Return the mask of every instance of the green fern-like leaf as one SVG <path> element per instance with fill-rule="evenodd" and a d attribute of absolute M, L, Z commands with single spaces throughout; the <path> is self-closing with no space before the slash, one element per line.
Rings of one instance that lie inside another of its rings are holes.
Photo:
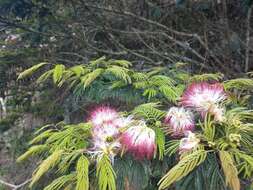
<path fill-rule="evenodd" d="M 89 178 L 88 174 L 89 170 L 89 161 L 86 157 L 82 155 L 79 159 L 77 163 L 76 169 L 77 175 L 77 181 L 76 190 L 88 190 L 89 188 Z"/>
<path fill-rule="evenodd" d="M 148 88 L 144 90 L 143 95 L 143 96 L 147 96 L 149 100 L 152 98 L 154 98 L 157 94 L 157 90 L 153 88 Z"/>
<path fill-rule="evenodd" d="M 154 128 L 156 135 L 156 141 L 157 149 L 160 161 L 161 160 L 162 160 L 164 155 L 165 147 L 165 136 L 163 131 L 159 128 Z"/>
<path fill-rule="evenodd" d="M 60 64 L 58 65 L 56 65 L 53 72 L 53 80 L 56 85 L 61 79 L 62 79 L 64 70 L 65 70 L 65 66 Z"/>
<path fill-rule="evenodd" d="M 132 66 L 131 62 L 130 62 L 126 60 L 114 60 L 111 62 L 115 65 L 118 65 L 125 68 L 130 68 L 128 67 Z"/>
<path fill-rule="evenodd" d="M 81 78 L 82 83 L 83 83 L 85 88 L 87 87 L 95 80 L 104 72 L 104 69 L 100 68 L 98 68 L 82 77 Z"/>
<path fill-rule="evenodd" d="M 77 150 L 75 151 L 74 151 L 68 154 L 63 156 L 61 161 L 58 166 L 58 172 L 63 174 L 68 172 L 69 169 L 72 164 L 75 163 L 78 158 L 82 152 L 83 151 Z"/>
<path fill-rule="evenodd" d="M 226 90 L 235 89 L 233 88 L 245 90 L 252 89 L 253 87 L 253 79 L 245 78 L 236 78 L 238 79 L 234 79 L 226 81 L 223 83 Z"/>
<path fill-rule="evenodd" d="M 108 155 L 105 154 L 101 156 L 101 157 L 97 162 L 97 170 L 96 175 L 98 180 L 99 190 L 116 190 L 116 180 L 115 182 L 116 175 L 111 164 L 110 159 L 108 156 Z"/>
<path fill-rule="evenodd" d="M 137 82 L 138 81 L 144 81 L 148 80 L 149 76 L 148 78 L 147 74 L 139 72 L 135 72 L 132 74 L 132 78 Z"/>
<path fill-rule="evenodd" d="M 101 64 L 105 64 L 106 57 L 104 56 L 102 56 L 102 57 L 92 61 L 90 61 L 90 66 L 94 67 L 95 66 L 99 66 Z"/>
<path fill-rule="evenodd" d="M 43 174 L 44 174 L 50 169 L 57 165 L 60 160 L 61 156 L 64 151 L 62 150 L 58 150 L 53 153 L 46 159 L 40 164 L 37 170 L 33 176 L 32 179 L 30 186 L 31 187 L 41 178 Z"/>
<path fill-rule="evenodd" d="M 165 154 L 169 156 L 171 156 L 177 152 L 179 147 L 180 141 L 181 140 L 172 140 L 168 141 L 165 145 Z"/>
<path fill-rule="evenodd" d="M 38 83 L 42 83 L 46 81 L 46 80 L 50 78 L 54 71 L 53 69 L 51 70 L 50 70 L 42 74 L 36 81 Z"/>
<path fill-rule="evenodd" d="M 147 73 L 147 76 L 150 77 L 155 75 L 159 75 L 159 73 L 162 73 L 160 72 L 166 69 L 165 67 L 153 67 L 155 68 L 151 68 L 153 69 Z"/>
<path fill-rule="evenodd" d="M 219 73 L 204 73 L 206 74 L 195 75 L 191 77 L 190 77 L 189 81 L 191 82 L 195 82 L 210 81 L 218 81 L 222 79 L 224 77 L 223 74 Z"/>
<path fill-rule="evenodd" d="M 130 84 L 131 83 L 131 79 L 129 75 L 128 74 L 129 70 L 125 68 L 118 66 L 114 66 L 114 65 L 110 67 L 104 72 L 112 73 L 111 74 L 120 79 Z"/>
<path fill-rule="evenodd" d="M 226 184 L 229 185 L 232 190 L 240 190 L 240 182 L 238 176 L 238 172 L 235 166 L 232 158 L 229 152 L 225 151 L 220 151 L 219 154 L 224 174 L 226 178 Z"/>
<path fill-rule="evenodd" d="M 78 65 L 74 66 L 68 69 L 71 71 L 78 77 L 80 77 L 80 76 L 85 74 L 87 72 L 87 68 L 86 70 L 85 67 L 82 65 Z"/>
<path fill-rule="evenodd" d="M 207 153 L 203 150 L 198 150 L 194 152 L 188 155 L 187 155 L 180 160 L 178 164 L 171 169 L 159 182 L 159 190 L 165 189 L 167 188 L 173 183 L 181 179 L 185 176 L 189 174 L 189 173 L 206 159 Z"/>
<path fill-rule="evenodd" d="M 160 91 L 167 100 L 172 102 L 176 102 L 179 98 L 180 93 L 178 91 L 177 93 L 177 88 L 166 85 L 163 85 L 159 87 L 159 89 Z"/>
<path fill-rule="evenodd" d="M 174 86 L 175 82 L 173 79 L 167 76 L 161 75 L 155 75 L 151 77 L 150 82 L 151 84 L 157 86 L 157 87 L 169 85 L 167 86 Z"/>
<path fill-rule="evenodd" d="M 239 170 L 238 173 L 243 173 L 243 176 L 246 178 L 250 178 L 252 176 L 253 172 L 253 157 L 250 155 L 245 153 L 245 152 L 240 151 L 236 151 L 233 153 L 235 157 L 235 160 L 238 166 L 239 166 Z"/>
<path fill-rule="evenodd" d="M 48 146 L 46 145 L 37 145 L 33 146 L 26 152 L 19 157 L 18 156 L 17 162 L 20 162 L 25 160 L 36 154 L 39 154 L 47 150 L 48 150 Z"/>
<path fill-rule="evenodd" d="M 48 63 L 42 62 L 44 63 L 40 63 L 36 65 L 35 65 L 24 71 L 18 76 L 18 80 L 21 79 L 22 79 L 31 75 L 40 68 L 45 65 L 50 64 Z"/>
<path fill-rule="evenodd" d="M 156 108 L 159 107 L 159 103 L 145 103 L 147 104 L 142 104 L 136 107 L 135 108 L 132 112 L 134 115 L 137 115 L 146 119 L 147 120 L 159 120 L 163 117 L 164 117 L 166 113 L 165 112 L 158 109 Z"/>
<path fill-rule="evenodd" d="M 64 186 L 68 185 L 66 184 L 73 183 L 76 179 L 76 174 L 74 173 L 70 173 L 72 174 L 64 175 L 56 179 L 43 189 L 46 190 L 60 190 L 64 188 Z"/>
<path fill-rule="evenodd" d="M 38 143 L 45 139 L 46 139 L 52 135 L 53 134 L 53 130 L 47 130 L 45 131 L 34 138 L 29 142 L 30 146 L 32 144 Z"/>

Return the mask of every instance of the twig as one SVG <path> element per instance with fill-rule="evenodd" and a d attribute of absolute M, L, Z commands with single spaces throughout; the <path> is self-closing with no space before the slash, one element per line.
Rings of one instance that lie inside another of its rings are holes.
<path fill-rule="evenodd" d="M 130 49 L 129 49 L 123 45 L 123 44 L 116 40 L 112 34 L 110 33 L 109 32 L 110 39 L 121 48 L 126 51 L 136 56 L 146 60 L 147 61 L 151 63 L 152 63 L 156 62 L 150 58 L 147 57 L 134 51 Z"/>
<path fill-rule="evenodd" d="M 164 55 L 155 50 L 155 49 L 146 43 L 145 41 L 140 35 L 139 31 L 135 30 L 134 31 L 139 39 L 146 47 L 152 51 L 153 51 L 153 53 L 159 56 L 164 59 L 166 59 L 172 62 L 172 63 L 176 61 L 174 60 L 172 60 L 171 57 L 167 56 Z"/>
<path fill-rule="evenodd" d="M 12 188 L 12 190 L 17 190 L 24 186 L 32 180 L 31 178 L 29 179 L 28 179 L 20 184 L 17 185 L 6 182 L 0 179 L 0 183 L 8 187 Z"/>

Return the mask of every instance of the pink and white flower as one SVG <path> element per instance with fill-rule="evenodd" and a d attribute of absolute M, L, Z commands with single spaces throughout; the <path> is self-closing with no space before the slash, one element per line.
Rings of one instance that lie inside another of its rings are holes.
<path fill-rule="evenodd" d="M 168 124 L 169 129 L 172 133 L 172 136 L 181 136 L 185 135 L 187 131 L 193 131 L 195 127 L 195 125 L 193 115 L 191 112 L 182 107 L 171 107 L 167 113 L 164 121 L 167 126 Z"/>
<path fill-rule="evenodd" d="M 94 126 L 100 126 L 107 123 L 111 123 L 119 117 L 119 115 L 116 110 L 113 109 L 108 106 L 101 106 L 94 110 L 91 114 L 90 120 Z"/>
<path fill-rule="evenodd" d="M 135 158 L 139 160 L 147 159 L 151 159 L 154 155 L 155 150 L 156 146 L 155 141 L 155 133 L 152 129 L 147 127 L 144 121 L 134 121 L 131 127 L 129 127 L 126 131 L 125 130 L 121 136 L 121 142 L 124 147 L 128 152 L 132 153 Z"/>
<path fill-rule="evenodd" d="M 220 104 L 225 100 L 227 96 L 224 90 L 224 89 L 223 85 L 219 83 L 211 84 L 204 82 L 200 83 L 194 83 L 189 86 L 184 93 L 182 97 L 181 102 L 184 107 L 187 107 L 194 108 L 201 113 L 202 117 L 203 117 L 208 113 L 209 113 L 215 117 L 215 120 L 220 121 L 223 119 L 223 115 L 224 109 L 220 107 Z"/>
<path fill-rule="evenodd" d="M 187 137 L 181 139 L 179 147 L 179 153 L 181 154 L 185 152 L 187 152 L 193 150 L 197 148 L 200 141 L 196 136 L 195 134 L 189 131 L 188 132 Z"/>
<path fill-rule="evenodd" d="M 130 117 L 126 118 L 122 117 L 113 109 L 112 108 L 103 106 L 98 108 L 94 111 L 93 111 L 89 120 L 91 121 L 92 125 L 92 142 L 93 146 L 90 150 L 90 154 L 91 152 L 94 156 L 98 156 L 103 154 L 101 153 L 105 153 L 111 156 L 112 162 L 115 155 L 116 155 L 121 146 L 119 139 L 120 133 L 121 135 L 120 129 L 127 126 L 131 119 Z"/>

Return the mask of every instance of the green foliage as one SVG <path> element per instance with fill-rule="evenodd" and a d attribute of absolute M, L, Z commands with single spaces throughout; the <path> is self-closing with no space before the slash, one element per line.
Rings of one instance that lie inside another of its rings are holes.
<path fill-rule="evenodd" d="M 160 160 L 164 160 L 163 159 L 165 148 L 165 136 L 163 131 L 158 127 L 157 127 L 154 129 L 156 134 L 156 138 L 157 150 L 159 157 Z"/>
<path fill-rule="evenodd" d="M 191 77 L 190 77 L 189 81 L 192 82 L 208 81 L 218 81 L 222 79 L 223 78 L 223 74 L 219 73 L 212 74 L 210 73 L 204 73 L 206 74 L 195 75 Z"/>
<path fill-rule="evenodd" d="M 128 188 L 141 189 L 147 189 L 151 186 L 150 179 L 151 175 L 152 175 L 150 166 L 151 165 L 146 162 L 143 163 L 132 159 L 132 157 L 128 156 L 125 157 L 116 159 L 114 165 L 113 165 L 115 172 L 117 176 L 116 181 L 117 185 L 117 189 L 124 189 Z"/>
<path fill-rule="evenodd" d="M 63 65 L 56 65 L 53 72 L 53 80 L 56 85 L 60 80 L 61 82 L 62 76 L 63 78 L 63 73 L 65 69 L 65 66 Z"/>
<path fill-rule="evenodd" d="M 90 162 L 86 156 L 82 153 L 86 151 L 85 147 L 89 145 L 87 139 L 90 135 L 90 123 L 82 123 L 74 125 L 66 125 L 63 123 L 59 123 L 56 125 L 47 125 L 41 129 L 37 132 L 37 136 L 30 142 L 31 144 L 42 143 L 42 144 L 32 146 L 29 150 L 18 158 L 19 162 L 24 160 L 34 155 L 38 155 L 45 151 L 49 155 L 38 167 L 33 176 L 32 181 L 30 186 L 32 186 L 48 171 L 53 168 L 58 167 L 58 173 L 62 175 L 45 188 L 49 190 L 60 189 L 65 186 L 72 184 L 73 185 L 75 184 L 76 189 L 89 189 L 89 164 Z M 114 178 L 116 178 L 115 173 L 111 165 L 111 161 L 107 155 L 103 155 L 100 159 L 97 160 L 97 167 L 98 185 L 101 190 L 110 189 L 116 189 L 116 183 Z M 75 170 L 71 169 L 73 164 L 76 165 Z"/>
<path fill-rule="evenodd" d="M 107 93 L 104 91 L 109 91 L 110 97 L 112 98 L 119 97 L 119 98 L 124 96 L 119 94 L 123 88 L 127 89 L 123 92 L 125 93 L 130 91 L 135 92 L 135 96 L 137 95 L 143 96 L 149 100 L 157 100 L 161 98 L 165 101 L 169 101 L 174 102 L 178 99 L 181 94 L 182 90 L 182 86 L 178 85 L 177 87 L 175 84 L 175 80 L 168 76 L 170 73 L 165 75 L 161 73 L 165 68 L 154 68 L 153 70 L 146 72 L 141 72 L 135 71 L 130 69 L 131 63 L 127 61 L 121 60 L 107 60 L 103 57 L 93 61 L 86 65 L 79 65 L 68 68 L 61 64 L 55 65 L 55 67 L 41 75 L 37 80 L 38 83 L 43 82 L 48 79 L 53 75 L 53 80 L 58 86 L 62 86 L 64 83 L 68 83 L 69 88 L 74 88 L 74 93 L 79 93 L 83 91 L 86 97 L 89 97 L 91 93 L 95 96 L 98 94 L 96 89 L 101 89 L 101 86 L 103 86 L 103 93 Z M 22 78 L 25 76 L 23 73 L 30 73 L 35 69 L 31 68 L 20 74 Z M 123 99 L 124 101 L 129 102 L 130 96 L 126 95 Z M 33 67 L 37 69 L 41 66 L 39 64 Z M 115 95 L 113 96 L 112 90 L 112 88 L 115 92 Z M 99 98 L 106 97 L 101 95 L 97 97 Z M 91 91 L 95 88 L 95 92 Z M 109 87 L 105 85 L 110 84 Z"/>
<path fill-rule="evenodd" d="M 226 186 L 234 190 L 239 190 L 239 176 L 250 179 L 253 172 L 252 147 L 253 139 L 252 130 L 253 112 L 247 107 L 238 106 L 242 102 L 241 95 L 246 96 L 252 81 L 248 78 L 234 79 L 223 82 L 228 95 L 228 100 L 221 105 L 224 109 L 224 120 L 219 122 L 214 120 L 213 116 L 208 114 L 203 118 L 199 115 L 195 114 L 196 124 L 196 130 L 195 134 L 199 141 L 198 148 L 185 153 L 180 152 L 181 140 L 170 138 L 163 127 L 167 127 L 163 122 L 168 106 L 180 106 L 180 98 L 187 84 L 191 82 L 218 81 L 222 79 L 222 74 L 203 74 L 191 76 L 177 68 L 166 69 L 162 67 L 141 71 L 131 68 L 129 61 L 108 59 L 102 57 L 85 65 L 77 65 L 70 67 L 58 64 L 40 76 L 37 82 L 43 82 L 50 78 L 59 87 L 69 90 L 76 105 L 99 103 L 107 101 L 131 110 L 125 113 L 145 121 L 149 128 L 155 130 L 156 154 L 152 161 L 137 161 L 122 151 L 122 156 L 111 157 L 106 151 L 98 155 L 89 152 L 91 147 L 90 142 L 92 127 L 90 123 L 70 124 L 59 123 L 55 125 L 47 125 L 36 133 L 36 137 L 29 143 L 33 145 L 19 160 L 20 161 L 43 152 L 43 156 L 49 156 L 39 166 L 32 183 L 36 182 L 48 170 L 55 167 L 58 175 L 62 175 L 53 181 L 47 188 L 58 189 L 63 188 L 88 189 L 93 183 L 97 182 L 99 190 L 113 190 L 133 187 L 147 190 L 156 188 L 157 181 L 160 189 L 165 189 L 174 184 L 175 189 L 186 190 L 190 188 L 198 190 L 207 189 L 227 190 Z M 167 169 L 169 165 L 175 165 L 165 174 L 163 166 Z M 54 154 L 64 151 L 56 159 Z M 160 165 L 159 169 L 154 169 L 155 164 Z M 178 154 L 180 154 L 180 161 L 177 160 Z M 46 162 L 48 166 L 43 169 Z M 219 169 L 221 164 L 223 172 Z M 237 100 L 233 101 L 234 96 Z M 93 173 L 96 168 L 96 174 Z"/>
<path fill-rule="evenodd" d="M 159 120 L 165 116 L 165 112 L 158 109 L 159 105 L 159 103 L 152 103 L 152 102 L 150 103 L 142 104 L 136 107 L 135 108 L 132 112 L 133 114 L 141 117 L 148 121 L 150 120 L 153 121 Z"/>
<path fill-rule="evenodd" d="M 19 162 L 23 161 L 28 158 L 31 157 L 31 156 L 36 154 L 36 155 L 41 153 L 47 150 L 48 149 L 47 145 L 35 145 L 31 147 L 30 146 L 29 150 L 19 157 L 17 160 Z"/>
<path fill-rule="evenodd" d="M 86 157 L 82 155 L 79 159 L 77 163 L 76 169 L 77 173 L 77 181 L 76 190 L 89 190 L 89 161 Z"/>
<path fill-rule="evenodd" d="M 97 171 L 96 175 L 98 179 L 98 183 L 99 187 L 100 190 L 116 190 L 116 180 L 115 182 L 116 175 L 111 164 L 110 158 L 105 154 L 103 154 L 97 161 Z"/>
<path fill-rule="evenodd" d="M 175 85 L 175 81 L 171 78 L 167 76 L 159 74 L 160 70 L 158 70 L 158 72 L 155 68 L 154 70 L 147 73 L 146 72 L 146 76 L 143 76 L 139 73 L 138 73 L 134 75 L 133 76 L 135 80 L 133 83 L 133 85 L 136 89 L 140 89 L 144 90 L 143 95 L 143 96 L 147 96 L 148 100 L 150 100 L 156 97 L 162 97 L 166 98 L 166 100 L 174 102 L 179 98 L 180 94 L 176 86 Z"/>
<path fill-rule="evenodd" d="M 212 142 L 214 141 L 215 135 L 215 128 L 214 123 L 211 119 L 210 115 L 209 115 L 205 117 L 204 123 L 200 124 L 201 127 L 203 131 L 204 135 L 204 137 L 207 141 Z"/>
<path fill-rule="evenodd" d="M 56 166 L 59 162 L 64 151 L 62 150 L 58 150 L 56 151 L 50 155 L 47 159 L 43 160 L 41 164 L 39 166 L 37 170 L 33 176 L 32 179 L 30 186 L 31 188 L 34 184 L 34 183 L 38 181 L 42 176 L 44 174 L 50 169 Z"/>
<path fill-rule="evenodd" d="M 224 82 L 224 85 L 225 89 L 229 90 L 232 89 L 241 89 L 245 90 L 252 89 L 253 87 L 253 79 L 247 78 L 238 78 L 236 79 L 232 79 Z"/>
<path fill-rule="evenodd" d="M 168 188 L 171 184 L 179 180 L 190 173 L 190 172 L 205 160 L 207 155 L 207 152 L 202 150 L 199 150 L 187 155 L 180 160 L 179 163 L 170 170 L 169 171 L 159 182 L 159 189 L 164 189 Z"/>
<path fill-rule="evenodd" d="M 54 180 L 54 181 L 44 188 L 44 190 L 60 190 L 62 189 L 68 184 L 75 181 L 76 175 L 75 173 L 70 173 L 72 174 L 64 175 L 62 176 Z"/>
<path fill-rule="evenodd" d="M 251 178 L 253 174 L 253 159 L 252 155 L 249 155 L 244 152 L 240 151 L 237 151 L 234 153 L 235 163 L 237 163 L 238 167 L 239 168 L 238 173 L 242 173 L 245 178 Z"/>
<path fill-rule="evenodd" d="M 226 178 L 226 184 L 230 186 L 232 190 L 240 190 L 240 182 L 238 176 L 238 172 L 234 164 L 233 160 L 231 156 L 228 152 L 224 151 L 220 151 L 219 154 L 221 162 L 221 165 L 223 169 L 224 174 Z"/>
<path fill-rule="evenodd" d="M 167 143 L 165 145 L 165 154 L 169 156 L 171 156 L 177 152 L 178 150 L 180 141 L 178 140 L 169 140 L 171 141 L 167 141 Z"/>
<path fill-rule="evenodd" d="M 162 177 L 164 168 L 168 168 L 168 163 L 174 163 L 178 161 L 179 147 L 180 140 L 171 139 L 160 127 L 164 127 L 162 123 L 167 109 L 171 106 L 180 106 L 180 96 L 188 83 L 203 81 L 221 81 L 223 75 L 206 73 L 191 76 L 191 72 L 225 71 L 225 78 L 236 75 L 235 71 L 241 71 L 244 66 L 244 60 L 240 58 L 245 49 L 238 36 L 244 36 L 244 27 L 238 30 L 233 23 L 233 17 L 239 23 L 245 23 L 245 12 L 241 4 L 246 5 L 247 9 L 251 6 L 253 0 L 226 1 L 223 7 L 229 7 L 226 14 L 234 16 L 226 18 L 233 32 L 224 35 L 222 22 L 217 22 L 217 18 L 223 18 L 220 1 L 196 1 L 176 0 L 174 4 L 170 6 L 170 14 L 166 14 L 168 7 L 166 1 L 124 1 L 122 10 L 122 1 L 70 1 L 62 0 L 58 1 L 46 0 L 0 0 L 1 25 L 2 29 L 0 43 L 0 92 L 1 96 L 5 95 L 5 91 L 9 91 L 9 86 L 21 70 L 44 60 L 51 64 L 38 64 L 22 73 L 15 85 L 28 87 L 29 79 L 34 82 L 34 78 L 24 79 L 34 73 L 42 75 L 37 78 L 38 84 L 51 80 L 44 85 L 40 84 L 31 88 L 44 87 L 38 91 L 48 91 L 55 83 L 59 88 L 47 97 L 44 92 L 40 98 L 44 100 L 31 105 L 27 104 L 24 110 L 41 117 L 51 122 L 57 122 L 70 113 L 70 122 L 79 122 L 76 117 L 84 118 L 89 108 L 99 103 L 112 104 L 119 109 L 146 121 L 148 126 L 156 131 L 157 154 L 154 160 L 139 162 L 129 158 L 128 171 L 129 175 L 124 175 L 121 180 L 117 172 L 117 181 L 130 182 L 130 188 L 152 190 L 157 188 L 156 183 Z M 176 189 L 183 190 L 183 187 L 196 190 L 203 189 L 225 189 L 219 180 L 224 177 L 219 170 L 220 159 L 215 153 L 221 150 L 227 151 L 232 155 L 241 179 L 252 179 L 251 162 L 253 137 L 252 132 L 252 103 L 250 98 L 252 86 L 252 80 L 247 78 L 229 80 L 224 82 L 230 101 L 226 102 L 224 113 L 226 118 L 225 122 L 217 122 L 210 118 L 203 118 L 196 114 L 196 133 L 201 145 L 206 150 L 214 150 L 214 160 L 205 165 L 205 161 L 186 176 L 174 184 Z M 83 156 L 89 160 L 90 183 L 96 181 L 93 171 L 96 166 L 93 155 L 89 154 L 90 142 L 90 126 L 86 124 L 62 124 L 44 127 L 31 142 L 31 147 L 21 160 L 37 154 L 45 159 L 57 151 L 64 150 L 53 176 L 57 178 L 51 185 L 50 189 L 75 189 L 77 185 L 77 168 L 79 161 Z M 17 33 L 23 39 L 15 44 L 3 42 L 6 35 Z M 0 121 L 1 132 L 12 127 L 14 122 L 6 119 Z M 208 24 L 203 27 L 195 27 L 195 23 L 199 23 L 199 18 L 204 18 L 207 23 L 214 22 L 217 27 Z M 86 60 L 100 55 L 104 52 L 109 58 L 113 55 L 120 60 L 108 59 L 104 56 L 90 62 Z M 156 174 L 149 172 L 149 165 L 153 169 L 158 158 L 161 166 Z M 85 163 L 82 168 L 85 172 L 78 172 L 84 177 L 88 176 Z M 148 105 L 141 106 L 151 102 L 160 102 L 159 106 Z M 212 181 L 213 186 L 202 186 L 206 182 Z M 202 173 L 206 173 L 211 177 L 203 179 Z M 188 60 L 188 65 L 177 61 Z M 20 90 L 30 93 L 30 89 L 25 88 Z M 122 158 L 115 157 L 125 161 L 126 157 L 122 154 Z M 13 96 L 19 95 L 23 92 L 17 91 Z M 14 100 L 11 104 L 20 107 Z M 131 59 L 132 64 L 122 58 Z M 123 166 L 121 171 L 128 170 Z M 238 109 L 238 105 L 246 108 Z M 207 31 L 209 35 L 202 35 Z M 21 96 L 20 101 L 26 99 Z M 180 189 L 179 182 L 183 184 Z M 242 34 L 237 33 L 242 30 Z M 214 17 L 209 15 L 218 15 Z M 153 67 L 157 65 L 162 67 Z"/>
<path fill-rule="evenodd" d="M 31 75 L 35 73 L 33 72 L 35 72 L 43 66 L 49 64 L 47 63 L 46 63 L 42 62 L 44 63 L 40 63 L 36 65 L 35 65 L 21 73 L 18 78 L 18 79 L 22 79 Z"/>
<path fill-rule="evenodd" d="M 214 153 L 208 153 L 207 156 L 206 160 L 198 167 L 192 171 L 190 175 L 188 175 L 176 183 L 176 189 L 179 190 L 186 190 L 190 189 L 199 190 L 208 189 L 223 190 L 227 190 L 225 182 L 222 175 L 218 161 Z"/>

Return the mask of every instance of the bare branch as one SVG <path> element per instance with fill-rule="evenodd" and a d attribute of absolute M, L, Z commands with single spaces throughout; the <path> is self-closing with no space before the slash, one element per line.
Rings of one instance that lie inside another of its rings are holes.
<path fill-rule="evenodd" d="M 32 179 L 31 178 L 26 180 L 20 184 L 17 185 L 6 182 L 0 179 L 0 183 L 8 187 L 12 188 L 12 190 L 17 190 L 29 183 Z"/>

